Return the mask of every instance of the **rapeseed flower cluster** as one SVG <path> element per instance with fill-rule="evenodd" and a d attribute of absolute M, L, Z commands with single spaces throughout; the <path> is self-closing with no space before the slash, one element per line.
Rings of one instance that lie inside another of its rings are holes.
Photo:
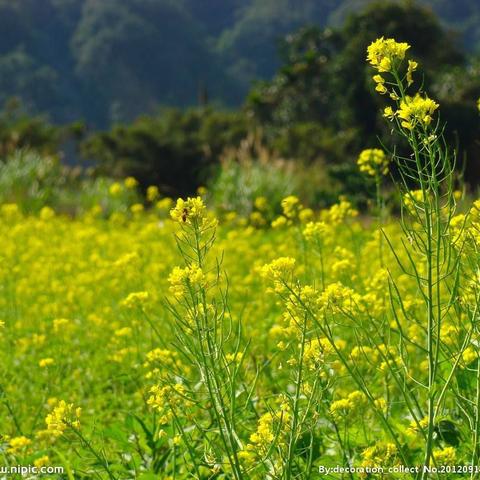
<path fill-rule="evenodd" d="M 73 428 L 77 429 L 80 428 L 81 407 L 74 407 L 73 403 L 68 404 L 62 399 L 54 408 L 52 412 L 44 419 L 47 426 L 47 431 L 55 437 L 62 436 L 69 428 Z"/>
<path fill-rule="evenodd" d="M 204 273 L 200 267 L 196 265 L 192 265 L 184 268 L 178 267 L 174 267 L 168 278 L 170 285 L 169 289 L 172 294 L 177 297 L 183 296 L 188 288 L 194 288 L 205 287 L 206 277 Z"/>
<path fill-rule="evenodd" d="M 147 400 L 146 404 L 161 414 L 159 421 L 160 424 L 165 424 L 171 421 L 178 407 L 184 409 L 191 404 L 186 396 L 186 388 L 181 384 L 176 384 L 172 385 L 168 384 L 163 386 L 159 385 L 155 385 L 149 390 L 150 395 Z"/>
<path fill-rule="evenodd" d="M 250 441 L 244 450 L 240 452 L 241 457 L 249 463 L 256 457 L 264 457 L 271 447 L 275 438 L 280 438 L 280 444 L 281 448 L 285 448 L 285 435 L 288 430 L 291 419 L 291 410 L 287 402 L 281 401 L 280 405 L 274 407 L 274 410 L 266 412 L 259 418 L 256 431 L 250 435 Z"/>
<path fill-rule="evenodd" d="M 480 202 L 453 216 L 455 196 L 437 191 L 427 181 L 402 197 L 404 225 L 385 217 L 380 229 L 363 217 L 346 197 L 318 212 L 304 207 L 298 197 L 288 196 L 278 205 L 269 205 L 263 196 L 255 200 L 256 215 L 247 219 L 217 223 L 201 196 L 176 200 L 161 198 L 157 188 L 147 189 L 147 206 L 134 202 L 115 212 L 105 212 L 100 204 L 76 219 L 56 214 L 54 207 L 43 208 L 37 215 L 24 215 L 14 203 L 0 206 L 0 288 L 1 450 L 9 462 L 60 463 L 106 478 L 141 478 L 144 474 L 172 478 L 287 478 L 286 472 L 305 479 L 328 457 L 333 463 L 349 462 L 357 466 L 383 466 L 424 462 L 442 464 L 471 461 L 478 453 L 472 426 L 477 420 L 478 335 Z M 419 134 L 421 148 L 433 153 L 430 127 L 438 105 L 422 93 L 406 96 L 418 64 L 406 57 L 409 45 L 381 38 L 368 47 L 368 60 L 377 71 L 374 80 L 379 93 L 388 93 L 396 105 L 385 112 L 408 140 Z M 372 148 L 361 154 L 358 166 L 368 175 L 384 175 L 388 166 L 387 156 Z M 117 201 L 137 187 L 135 178 L 111 184 L 107 195 Z M 431 389 L 432 375 L 449 381 L 453 388 Z M 446 201 L 435 217 L 427 211 L 445 196 Z M 271 227 L 264 212 L 282 211 Z M 428 353 L 434 345 L 438 359 L 433 371 Z M 387 237 L 389 246 L 379 255 L 379 238 Z M 422 222 L 426 217 L 427 233 L 439 232 L 440 237 L 426 237 Z M 440 269 L 459 259 L 452 274 Z M 395 79 L 407 85 L 403 92 L 393 84 Z M 425 436 L 429 431 L 431 440 L 426 457 Z M 427 263 L 421 251 L 425 244 L 430 255 Z M 428 325 L 433 310 L 440 320 Z M 439 295 L 429 298 L 429 285 Z M 439 258 L 439 270 L 431 268 Z"/>
<path fill-rule="evenodd" d="M 8 440 L 9 447 L 8 445 L 7 453 L 11 454 L 16 455 L 23 451 L 27 448 L 32 444 L 32 440 L 24 436 L 19 436 L 17 437 L 12 438 Z"/>
<path fill-rule="evenodd" d="M 284 290 L 287 288 L 287 284 L 291 281 L 293 272 L 295 268 L 296 259 L 289 257 L 280 257 L 261 267 L 260 272 L 261 277 L 270 281 L 273 283 L 275 291 L 279 292 Z"/>
<path fill-rule="evenodd" d="M 145 210 L 125 221 L 100 217 L 23 216 L 13 205 L 0 210 L 3 248 L 0 281 L 5 286 L 0 299 L 2 326 L 0 341 L 7 342 L 0 352 L 4 369 L 16 369 L 18 381 L 4 387 L 23 424 L 35 419 L 35 412 L 46 408 L 46 427 L 36 426 L 23 449 L 21 440 L 13 442 L 16 457 L 29 451 L 36 458 L 55 457 L 51 442 L 61 442 L 76 430 L 85 435 L 96 424 L 115 425 L 125 409 L 140 412 L 145 404 L 156 416 L 158 440 L 184 449 L 184 440 L 176 440 L 180 426 L 189 432 L 194 418 L 198 425 L 209 425 L 204 411 L 190 399 L 199 384 L 198 369 L 176 349 L 174 334 L 161 306 L 165 296 L 185 302 L 187 290 L 197 291 L 212 284 L 210 270 L 195 263 L 179 266 L 174 237 L 179 225 L 186 227 L 209 216 L 202 203 L 185 201 L 175 215 L 175 221 L 159 221 L 159 210 Z M 386 251 L 382 270 L 378 256 L 378 232 L 358 219 L 358 212 L 345 197 L 332 207 L 317 212 L 300 228 L 306 243 L 298 243 L 299 217 L 282 228 L 269 230 L 231 224 L 218 226 L 213 254 L 223 257 L 223 266 L 228 272 L 230 309 L 242 313 L 242 327 L 251 339 L 249 351 L 228 349 L 224 360 L 230 372 L 245 369 L 245 378 L 253 381 L 257 376 L 256 363 L 260 359 L 271 367 L 271 378 L 260 376 L 257 381 L 259 418 L 245 414 L 245 428 L 240 429 L 244 447 L 238 454 L 249 470 L 262 463 L 272 434 L 280 444 L 275 462 L 286 453 L 292 426 L 292 407 L 289 399 L 278 404 L 269 402 L 273 382 L 290 395 L 292 376 L 303 365 L 298 408 L 303 412 L 309 402 L 323 407 L 308 419 L 330 419 L 338 424 L 340 419 L 358 417 L 356 411 L 372 412 L 374 407 L 353 395 L 351 378 L 341 358 L 364 375 L 379 411 L 399 412 L 403 397 L 392 378 L 411 364 L 417 381 L 423 381 L 425 356 L 415 343 L 425 341 L 425 333 L 414 319 L 421 319 L 423 312 L 416 296 L 417 287 L 411 279 L 400 275 L 395 257 Z M 469 317 L 462 316 L 452 321 L 445 319 L 440 338 L 446 349 L 460 349 L 459 370 L 470 373 L 478 356 L 474 339 L 462 349 Z M 223 314 L 214 302 L 181 311 L 185 325 L 191 325 L 206 312 L 213 325 Z M 475 205 L 452 225 L 473 243 L 480 217 Z M 409 358 L 399 358 L 399 345 L 375 338 L 380 325 L 387 325 L 392 339 L 401 327 L 413 340 L 405 345 Z M 388 295 L 390 276 L 396 280 L 403 302 L 396 319 L 388 313 L 388 306 L 397 299 Z M 360 441 L 365 446 L 380 434 L 376 417 L 370 413 L 363 418 L 373 435 Z M 462 283 L 460 293 L 466 305 L 474 303 L 476 289 Z M 402 231 L 391 223 L 384 226 L 392 243 L 399 246 Z M 20 436 L 8 415 L 1 419 L 12 439 Z M 266 292 L 264 279 L 281 295 L 281 302 Z M 421 435 L 405 435 L 404 441 L 417 448 Z M 404 199 L 414 198 L 418 209 L 422 206 L 421 194 L 413 192 Z M 305 307 L 308 308 L 304 345 L 301 349 Z M 50 385 L 51 399 L 44 400 L 44 384 Z M 80 411 L 73 406 L 81 402 L 84 409 L 80 431 Z M 389 387 L 388 403 L 382 399 L 386 381 Z M 103 439 L 94 436 L 94 447 L 102 445 Z M 289 213 L 298 203 L 289 200 Z M 330 331 L 317 331 L 328 322 Z M 332 401 L 319 402 L 320 395 Z M 399 260 L 407 260 L 399 249 Z M 341 452 L 333 442 L 329 448 Z M 468 234 L 461 229 L 465 222 Z M 346 420 L 341 428 L 349 428 Z"/>
<path fill-rule="evenodd" d="M 128 308 L 142 307 L 148 302 L 149 298 L 149 293 L 145 291 L 139 292 L 132 292 L 123 300 L 122 305 Z"/>
<path fill-rule="evenodd" d="M 371 176 L 382 175 L 386 175 L 388 171 L 389 160 L 384 151 L 380 149 L 364 149 L 360 154 L 357 161 L 360 171 L 365 173 Z"/>
<path fill-rule="evenodd" d="M 353 313 L 357 307 L 361 297 L 352 289 L 344 285 L 340 282 L 335 282 L 330 284 L 329 284 L 321 294 L 318 300 L 321 311 L 329 311 L 332 313 Z"/>
<path fill-rule="evenodd" d="M 274 228 L 280 228 L 291 225 L 295 223 L 306 223 L 313 219 L 314 213 L 312 209 L 303 207 L 298 197 L 291 195 L 284 198 L 281 203 L 282 211 L 283 214 L 274 219 L 270 225 Z"/>
<path fill-rule="evenodd" d="M 320 216 L 322 220 L 333 226 L 342 224 L 358 216 L 358 211 L 345 197 L 341 197 L 339 202 L 333 205 L 328 209 L 321 211 Z"/>
<path fill-rule="evenodd" d="M 343 419 L 344 420 L 347 418 L 351 420 L 357 415 L 364 415 L 366 410 L 367 403 L 367 399 L 364 393 L 359 391 L 354 391 L 344 398 L 332 402 L 330 406 L 330 414 L 337 420 Z"/>
<path fill-rule="evenodd" d="M 397 42 L 393 39 L 385 39 L 382 37 L 371 43 L 367 50 L 367 60 L 372 66 L 380 72 L 391 72 L 394 67 L 405 58 L 405 54 L 410 47 L 411 46 L 404 42 Z"/>
<path fill-rule="evenodd" d="M 175 207 L 171 210 L 170 214 L 173 220 L 180 223 L 191 223 L 194 221 L 198 221 L 204 218 L 206 212 L 206 208 L 203 201 L 201 197 L 196 197 L 194 198 L 189 198 L 186 200 L 178 199 Z"/>
<path fill-rule="evenodd" d="M 433 116 L 439 105 L 425 94 L 418 92 L 413 96 L 405 94 L 405 89 L 413 85 L 413 74 L 418 68 L 418 62 L 408 59 L 406 72 L 404 80 L 400 78 L 400 72 L 407 50 L 411 47 L 405 42 L 397 42 L 393 39 L 384 39 L 383 37 L 373 42 L 368 48 L 367 60 L 379 73 L 373 76 L 376 90 L 382 94 L 390 93 L 390 98 L 397 103 L 396 109 L 390 105 L 384 108 L 384 116 L 392 121 L 397 119 L 400 126 L 409 131 L 413 131 L 418 127 L 424 131 L 432 122 Z M 391 75 L 391 81 L 387 82 L 385 77 L 381 73 Z M 407 83 L 405 87 L 401 86 L 403 81 Z M 363 170 L 372 175 L 371 171 Z"/>
<path fill-rule="evenodd" d="M 454 447 L 450 446 L 440 449 L 436 449 L 433 451 L 433 455 L 438 465 L 445 465 L 450 466 L 454 465 L 457 459 L 456 450 Z"/>
<path fill-rule="evenodd" d="M 373 468 L 374 467 L 385 467 L 397 463 L 398 457 L 397 458 L 398 451 L 396 445 L 392 443 L 377 443 L 372 446 L 365 449 L 362 453 L 362 461 L 361 466 Z"/>
<path fill-rule="evenodd" d="M 406 96 L 400 103 L 400 107 L 398 111 L 393 114 L 396 115 L 401 119 L 401 125 L 408 130 L 413 130 L 418 125 L 425 127 L 429 125 L 432 121 L 432 116 L 439 106 L 436 102 L 429 98 L 416 93 L 415 97 Z"/>

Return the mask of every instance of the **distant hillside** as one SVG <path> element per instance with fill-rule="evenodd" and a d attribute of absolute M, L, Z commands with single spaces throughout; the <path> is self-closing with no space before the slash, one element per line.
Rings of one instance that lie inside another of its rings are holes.
<path fill-rule="evenodd" d="M 281 38 L 308 23 L 322 26 L 339 24 L 348 13 L 363 8 L 367 0 L 184 0 L 15 0 L 0 0 L 0 104 L 13 96 L 19 96 L 28 110 L 47 113 L 54 122 L 63 123 L 83 118 L 95 127 L 103 127 L 113 122 L 130 120 L 142 112 L 150 112 L 162 105 L 186 106 L 208 101 L 228 106 L 240 105 L 253 80 L 271 77 L 279 66 L 278 45 Z M 469 51 L 477 51 L 480 44 L 480 2 L 476 0 L 421 0 L 439 14 L 447 26 L 461 32 L 461 40 Z"/>

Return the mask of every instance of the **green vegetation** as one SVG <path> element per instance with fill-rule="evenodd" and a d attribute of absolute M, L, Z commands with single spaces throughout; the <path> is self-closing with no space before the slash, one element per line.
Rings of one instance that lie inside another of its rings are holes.
<path fill-rule="evenodd" d="M 247 179 L 255 169 L 262 170 L 259 152 L 250 148 L 250 160 L 233 165 L 230 152 L 238 148 L 242 139 L 255 138 L 253 145 L 260 145 L 269 159 L 285 159 L 281 162 L 270 161 L 271 172 L 280 164 L 279 179 L 283 170 L 309 171 L 302 179 L 304 200 L 315 204 L 329 202 L 341 193 L 346 193 L 363 207 L 374 194 L 374 189 L 359 180 L 353 161 L 361 150 L 375 144 L 379 135 L 383 143 L 390 136 L 390 127 L 384 124 L 381 111 L 386 99 L 377 95 L 371 81 L 371 75 L 363 61 L 365 47 L 379 35 L 400 38 L 413 44 L 412 56 L 424 66 L 423 84 L 442 102 L 447 138 L 458 146 L 460 171 L 465 166 L 465 178 L 472 186 L 478 183 L 480 152 L 478 141 L 480 122 L 475 100 L 480 96 L 480 70 L 442 27 L 435 16 L 423 8 L 410 4 L 374 3 L 363 11 L 349 17 L 344 24 L 335 29 L 306 27 L 286 37 L 280 46 L 282 65 L 272 80 L 254 84 L 242 109 L 236 113 L 228 113 L 205 107 L 183 111 L 165 110 L 151 116 L 143 116 L 132 123 L 114 126 L 109 132 L 95 133 L 83 143 L 83 156 L 99 161 L 99 171 L 120 176 L 131 175 L 138 179 L 144 188 L 150 184 L 157 184 L 165 195 L 183 195 L 208 182 L 210 190 L 226 192 L 225 178 Z M 213 175 L 216 166 L 229 170 Z M 297 163 L 297 167 L 288 167 L 289 162 Z M 399 138 L 399 148 L 406 147 Z M 245 159 L 245 149 L 240 155 Z"/>
<path fill-rule="evenodd" d="M 69 128 L 57 128 L 46 121 L 45 118 L 39 116 L 33 117 L 26 114 L 22 109 L 17 100 L 13 99 L 7 103 L 4 110 L 0 114 L 0 158 L 4 159 L 18 150 L 26 148 L 36 151 L 37 153 L 50 155 L 58 152 L 61 141 L 67 137 L 69 133 L 73 133 L 73 129 Z"/>
<path fill-rule="evenodd" d="M 292 188 L 280 187 L 289 175 L 292 186 L 300 182 L 305 203 L 326 205 L 341 194 L 347 194 L 363 208 L 374 196 L 374 186 L 360 182 L 353 165 L 358 152 L 390 137 L 390 128 L 384 123 L 380 112 L 386 98 L 377 96 L 363 59 L 366 46 L 378 36 L 393 37 L 412 43 L 412 57 L 424 66 L 422 83 L 443 106 L 441 119 L 446 122 L 445 138 L 457 147 L 459 169 L 469 185 L 476 186 L 480 180 L 480 145 L 478 141 L 480 122 L 475 100 L 480 96 L 480 64 L 431 11 L 414 2 L 343 2 L 302 2 L 302 8 L 293 9 L 290 1 L 238 3 L 234 1 L 218 4 L 214 15 L 208 3 L 134 0 L 127 2 L 86 2 L 80 7 L 76 1 L 49 0 L 52 26 L 34 38 L 29 22 L 35 22 L 34 4 L 0 6 L 17 22 L 5 33 L 6 56 L 29 57 L 27 64 L 58 34 L 70 45 L 65 52 L 59 44 L 54 59 L 44 55 L 44 61 L 57 62 L 62 81 L 54 84 L 62 112 L 41 107 L 39 101 L 48 103 L 48 90 L 40 76 L 52 87 L 52 72 L 38 64 L 37 73 L 27 69 L 29 81 L 35 79 L 36 88 L 21 78 L 23 69 L 14 69 L 12 78 L 23 103 L 22 109 L 7 106 L 0 122 L 3 127 L 0 138 L 1 153 L 5 159 L 18 148 L 30 148 L 43 155 L 65 150 L 67 159 L 79 155 L 93 166 L 95 175 L 103 177 L 136 177 L 144 193 L 149 184 L 158 186 L 162 194 L 170 196 L 190 194 L 205 184 L 221 204 L 236 201 L 237 210 L 249 212 L 254 208 L 252 192 L 259 190 L 262 180 L 251 186 L 256 171 L 275 171 L 279 192 L 270 196 L 273 203 Z M 84 116 L 88 124 L 78 122 L 59 128 L 23 112 L 46 109 L 60 122 Z M 225 181 L 234 178 L 249 192 L 240 203 Z M 250 90 L 240 108 L 222 109 L 220 103 L 239 104 L 248 84 Z M 203 105 L 183 109 L 164 106 L 174 104 L 184 107 L 198 102 Z M 19 51 L 11 48 L 20 37 L 23 45 Z M 440 12 L 447 12 L 446 4 L 436 4 Z M 68 50 L 70 60 L 58 65 Z M 76 151 L 71 138 L 81 140 Z M 272 77 L 251 84 L 252 78 Z M 356 6 L 363 6 L 356 13 L 347 15 Z M 398 138 L 399 150 L 407 146 Z M 7 99 L 9 88 L 0 89 Z M 101 132 L 90 125 L 105 127 Z"/>
<path fill-rule="evenodd" d="M 165 194 L 181 194 L 191 193 L 206 179 L 209 172 L 226 146 L 237 146 L 247 134 L 246 118 L 239 113 L 226 113 L 205 109 L 194 109 L 183 112 L 176 110 L 167 110 L 155 117 L 141 117 L 128 126 L 114 126 L 110 132 L 95 134 L 82 143 L 82 152 L 85 157 L 98 160 L 100 164 L 98 169 L 101 173 L 118 176 L 134 176 L 144 188 L 149 185 L 159 185 Z"/>
<path fill-rule="evenodd" d="M 152 112 L 156 106 L 193 106 L 209 98 L 212 102 L 230 106 L 240 105 L 253 80 L 273 77 L 281 64 L 277 47 L 282 38 L 306 25 L 325 26 L 340 25 L 347 15 L 368 3 L 364 0 L 303 0 L 299 3 L 292 0 L 69 0 L 0 0 L 0 105 L 12 96 L 19 96 L 32 113 L 47 113 L 54 123 L 68 123 L 82 118 L 95 127 L 104 127 L 119 121 L 130 121 L 140 114 Z M 480 35 L 480 4 L 475 0 L 422 0 L 422 4 L 431 5 L 447 26 L 459 29 L 469 52 L 478 50 Z M 422 49 L 430 40 L 416 45 Z"/>
<path fill-rule="evenodd" d="M 344 197 L 326 209 L 308 209 L 296 195 L 288 195 L 278 204 L 270 204 L 281 189 L 302 188 L 298 171 L 290 171 L 251 137 L 226 158 L 209 201 L 226 201 L 216 213 L 206 207 L 207 190 L 187 199 L 161 198 L 157 186 L 147 187 L 148 209 L 134 200 L 138 182 L 132 177 L 110 184 L 91 209 L 74 218 L 58 212 L 58 203 L 25 213 L 18 203 L 0 204 L 0 426 L 1 471 L 21 465 L 62 467 L 67 478 L 110 480 L 188 480 L 344 480 L 402 480 L 479 479 L 480 439 L 480 288 L 480 200 L 457 207 L 463 193 L 456 190 L 455 153 L 445 138 L 440 106 L 423 87 L 421 70 L 408 43 L 380 37 L 368 45 L 369 76 L 378 96 L 384 95 L 383 121 L 392 129 L 385 145 L 363 150 L 355 163 L 359 182 L 376 184 L 376 203 L 363 215 Z M 16 156 L 3 166 L 1 191 L 19 191 L 34 202 L 38 197 L 29 184 L 39 178 L 45 190 L 55 191 L 58 163 Z M 387 215 L 384 180 L 393 167 L 397 173 L 395 205 L 402 215 Z M 197 119 L 197 111 L 174 119 Z M 247 210 L 253 196 L 255 210 Z"/>

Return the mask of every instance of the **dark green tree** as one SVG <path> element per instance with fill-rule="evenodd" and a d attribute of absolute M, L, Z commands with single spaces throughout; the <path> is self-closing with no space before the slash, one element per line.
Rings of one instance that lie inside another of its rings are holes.
<path fill-rule="evenodd" d="M 260 84 L 249 94 L 248 107 L 251 113 L 264 128 L 269 142 L 277 146 L 283 155 L 295 157 L 305 144 L 316 144 L 317 151 L 310 149 L 310 159 L 322 158 L 331 166 L 331 172 L 341 178 L 346 179 L 345 165 L 355 168 L 353 160 L 359 150 L 377 143 L 377 135 L 386 125 L 378 115 L 384 101 L 374 90 L 371 73 L 365 61 L 366 47 L 379 36 L 392 37 L 412 45 L 411 55 L 421 63 L 425 76 L 420 79 L 429 90 L 437 92 L 448 124 L 449 133 L 452 138 L 458 136 L 461 152 L 471 150 L 474 132 L 478 127 L 474 98 L 480 82 L 474 76 L 467 60 L 454 36 L 443 28 L 434 14 L 429 10 L 409 2 L 403 3 L 377 2 L 369 5 L 363 12 L 350 15 L 342 26 L 335 29 L 304 28 L 284 40 L 282 50 L 283 65 L 272 81 Z M 445 75 L 450 75 L 449 84 L 455 83 L 463 93 L 457 92 L 457 99 L 445 90 Z M 322 135 L 318 133 L 312 138 L 312 127 L 300 129 L 299 125 L 317 125 L 317 130 L 331 133 Z M 465 103 L 468 95 L 473 95 L 469 104 Z M 305 134 L 302 139 L 299 134 L 302 130 Z M 294 141 L 286 142 L 291 137 Z"/>
<path fill-rule="evenodd" d="M 61 141 L 68 137 L 69 128 L 59 128 L 51 124 L 44 118 L 40 116 L 33 117 L 25 113 L 19 100 L 13 98 L 8 101 L 0 115 L 0 161 L 4 161 L 17 150 L 31 150 L 44 155 L 57 155 Z"/>
<path fill-rule="evenodd" d="M 177 109 L 168 109 L 155 116 L 142 116 L 128 126 L 119 125 L 106 132 L 94 134 L 82 144 L 83 157 L 95 159 L 99 162 L 98 172 L 122 176 L 133 175 L 144 188 L 150 185 L 160 186 L 164 194 L 173 195 L 184 195 L 194 193 L 196 188 L 204 181 L 210 168 L 218 164 L 218 157 L 227 146 L 237 146 L 247 133 L 247 125 L 245 117 L 238 113 L 229 113 L 216 111 L 209 109 L 193 109 L 183 112 Z"/>

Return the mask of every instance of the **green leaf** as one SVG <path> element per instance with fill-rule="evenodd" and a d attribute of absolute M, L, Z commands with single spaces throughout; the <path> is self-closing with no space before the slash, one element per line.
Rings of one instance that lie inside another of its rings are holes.
<path fill-rule="evenodd" d="M 456 424 L 449 420 L 440 420 L 435 427 L 435 431 L 438 435 L 440 439 L 449 445 L 454 446 L 458 446 L 460 442 L 461 434 L 457 428 Z"/>

